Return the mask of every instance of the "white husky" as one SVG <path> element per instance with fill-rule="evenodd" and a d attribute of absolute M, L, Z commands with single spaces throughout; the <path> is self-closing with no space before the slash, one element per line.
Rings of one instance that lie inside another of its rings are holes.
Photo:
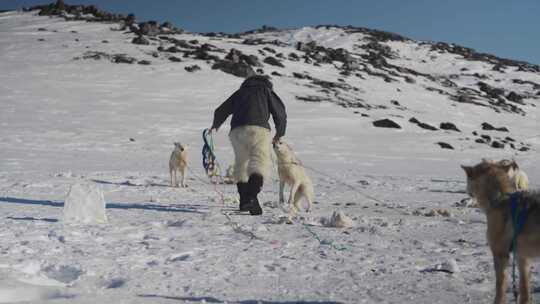
<path fill-rule="evenodd" d="M 279 140 L 273 144 L 274 150 L 276 154 L 278 163 L 278 169 L 280 184 L 279 202 L 284 204 L 284 188 L 285 184 L 290 185 L 290 192 L 288 200 L 288 204 L 290 209 L 289 218 L 290 219 L 299 211 L 301 198 L 305 198 L 308 204 L 306 211 L 309 212 L 311 208 L 314 197 L 314 192 L 313 185 L 310 179 L 306 174 L 303 166 L 300 160 L 296 157 L 288 144 L 281 140 Z"/>
<path fill-rule="evenodd" d="M 185 180 L 185 171 L 187 167 L 187 157 L 186 146 L 178 142 L 174 142 L 174 149 L 171 154 L 169 162 L 170 181 L 171 187 L 178 187 L 178 183 L 177 172 L 180 171 L 182 178 L 180 183 L 182 187 L 186 187 Z"/>

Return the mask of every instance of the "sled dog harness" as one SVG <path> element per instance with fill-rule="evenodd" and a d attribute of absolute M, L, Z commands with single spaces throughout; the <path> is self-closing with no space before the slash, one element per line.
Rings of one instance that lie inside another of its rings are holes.
<path fill-rule="evenodd" d="M 217 163 L 216 157 L 214 153 L 214 147 L 213 140 L 210 133 L 210 129 L 204 129 L 202 135 L 204 143 L 202 150 L 202 164 L 206 172 L 209 177 L 213 177 L 218 175 L 219 167 Z"/>
<path fill-rule="evenodd" d="M 516 283 L 516 268 L 517 246 L 517 239 L 518 235 L 522 232 L 526 219 L 527 215 L 527 208 L 526 201 L 522 199 L 522 192 L 512 192 L 509 196 L 511 208 L 511 212 L 512 226 L 513 229 L 512 234 L 512 239 L 510 247 L 510 252 L 511 250 L 513 258 L 512 261 L 512 282 L 513 294 L 517 304 L 518 294 Z"/>

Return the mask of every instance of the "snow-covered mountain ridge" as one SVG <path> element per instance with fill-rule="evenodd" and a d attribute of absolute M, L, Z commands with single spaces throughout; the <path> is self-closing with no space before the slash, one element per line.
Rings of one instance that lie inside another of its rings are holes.
<path fill-rule="evenodd" d="M 452 130 L 457 132 L 453 140 L 442 146 L 463 149 L 464 144 L 475 146 L 485 144 L 498 149 L 504 148 L 525 152 L 531 148 L 528 136 L 515 138 L 514 133 L 524 135 L 522 130 L 516 130 L 508 125 L 496 126 L 486 117 L 499 115 L 536 122 L 538 101 L 540 97 L 540 67 L 529 63 L 499 58 L 495 56 L 476 52 L 472 49 L 448 43 L 416 41 L 393 33 L 349 26 L 343 27 L 329 25 L 288 30 L 280 30 L 270 27 L 238 34 L 209 33 L 205 34 L 186 33 L 169 22 L 162 24 L 154 21 L 137 23 L 133 15 L 126 16 L 110 14 L 91 6 L 65 6 L 62 11 L 54 5 L 34 7 L 44 15 L 60 16 L 68 20 L 82 20 L 111 23 L 111 30 L 121 31 L 126 43 L 130 40 L 134 45 L 115 50 L 101 45 L 89 46 L 76 59 L 104 59 L 119 63 L 135 63 L 150 65 L 178 63 L 184 66 L 186 72 L 197 72 L 200 68 L 221 71 L 240 77 L 259 73 L 294 84 L 294 95 L 296 99 L 308 102 L 327 102 L 350 108 L 366 120 L 382 120 L 379 125 L 417 131 L 421 128 L 431 131 Z M 431 118 L 431 113 L 440 111 L 449 113 L 447 121 L 438 121 Z M 477 115 L 477 110 L 487 115 Z M 122 51 L 130 55 L 119 55 Z M 502 129 L 503 133 L 492 133 Z"/>

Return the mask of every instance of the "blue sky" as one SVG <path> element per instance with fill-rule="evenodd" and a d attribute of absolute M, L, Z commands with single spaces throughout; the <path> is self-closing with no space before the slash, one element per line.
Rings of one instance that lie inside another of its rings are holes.
<path fill-rule="evenodd" d="M 309 25 L 328 24 L 353 25 L 395 32 L 414 39 L 442 41 L 456 43 L 503 57 L 528 61 L 532 63 L 540 64 L 540 0 L 454 0 L 450 1 L 436 0 L 326 0 L 202 0 L 154 0 L 113 0 L 73 1 L 66 0 L 66 4 L 94 4 L 103 9 L 118 13 L 134 13 L 139 21 L 150 20 L 169 21 L 186 30 L 197 32 L 238 32 L 258 28 L 263 25 L 268 25 L 283 28 L 294 28 Z M 38 4 L 45 4 L 52 1 L 18 0 L 0 0 L 0 9 L 15 9 Z"/>

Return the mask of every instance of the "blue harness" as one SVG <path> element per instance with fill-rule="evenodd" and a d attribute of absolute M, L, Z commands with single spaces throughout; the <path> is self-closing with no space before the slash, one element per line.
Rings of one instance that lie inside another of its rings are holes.
<path fill-rule="evenodd" d="M 526 202 L 522 200 L 522 192 L 515 192 L 510 195 L 511 213 L 513 232 L 512 243 L 510 249 L 511 251 L 515 249 L 515 244 L 517 240 L 517 236 L 522 232 L 526 219 L 527 215 L 527 209 Z"/>
<path fill-rule="evenodd" d="M 512 287 L 515 300 L 517 304 L 518 297 L 518 293 L 516 283 L 516 267 L 517 245 L 517 239 L 518 235 L 522 232 L 526 219 L 527 215 L 527 206 L 526 201 L 522 199 L 522 192 L 515 192 L 510 194 L 511 213 L 512 221 L 512 226 L 513 230 L 512 235 L 512 240 L 510 246 L 510 252 L 512 252 L 513 259 L 512 260 Z"/>

